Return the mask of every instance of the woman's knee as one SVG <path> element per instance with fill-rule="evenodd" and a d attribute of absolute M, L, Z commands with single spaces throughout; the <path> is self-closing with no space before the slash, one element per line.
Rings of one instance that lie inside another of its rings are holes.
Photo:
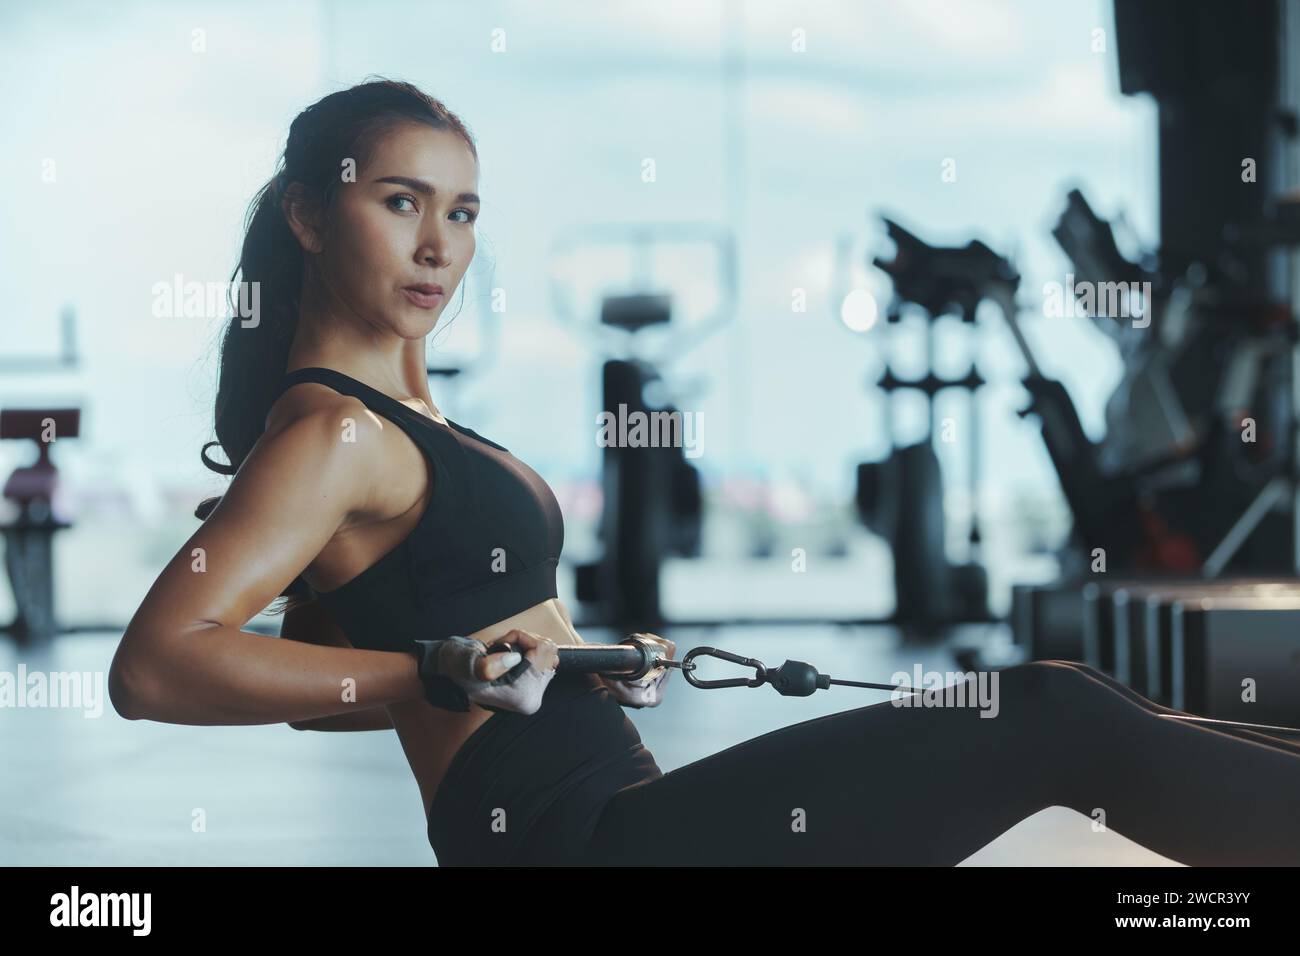
<path fill-rule="evenodd" d="M 1011 680 L 1013 689 L 1024 695 L 1028 700 L 1044 704 L 1059 703 L 1100 687 L 1090 678 L 1088 666 L 1077 667 L 1071 662 L 1055 660 L 1037 660 L 1014 666 L 1003 671 L 1003 681 Z"/>
<path fill-rule="evenodd" d="M 1111 678 L 1093 666 L 1084 662 L 1071 660 L 1060 660 L 1054 659 L 1040 662 L 1067 668 L 1075 671 L 1091 678 L 1108 682 Z"/>

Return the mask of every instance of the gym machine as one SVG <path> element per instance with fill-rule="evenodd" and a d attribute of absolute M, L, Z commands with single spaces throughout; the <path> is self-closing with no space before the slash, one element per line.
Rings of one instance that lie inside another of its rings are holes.
<path fill-rule="evenodd" d="M 896 607 L 892 620 L 908 636 L 932 636 L 955 622 L 989 622 L 987 571 L 978 561 L 981 538 L 976 507 L 979 439 L 976 394 L 985 381 L 972 362 L 964 377 L 948 379 L 934 373 L 935 321 L 955 309 L 963 325 L 974 327 L 976 309 L 989 283 L 1009 283 L 1013 289 L 1018 279 L 1010 265 L 978 241 L 963 249 L 945 249 L 928 245 L 886 217 L 886 229 L 897 250 L 891 261 L 876 257 L 872 263 L 891 277 L 895 294 L 886 314 L 888 326 L 899 324 L 903 305 L 915 305 L 925 318 L 926 374 L 909 380 L 898 376 L 887 360 L 876 386 L 885 392 L 882 433 L 893 436 L 892 395 L 903 390 L 918 390 L 926 396 L 929 425 L 921 441 L 893 449 L 883 461 L 858 464 L 854 502 L 860 522 L 889 542 L 893 556 Z M 968 455 L 971 509 L 967 562 L 955 565 L 947 558 L 942 470 L 934 447 L 936 394 L 952 387 L 966 392 L 970 433 L 962 443 Z"/>
<path fill-rule="evenodd" d="M 3 498 L 14 506 L 17 514 L 0 528 L 4 543 L 5 565 L 15 604 L 15 618 L 0 629 L 9 632 L 19 645 L 47 644 L 59 631 L 55 608 L 54 575 L 54 534 L 72 526 L 58 516 L 53 505 L 59 484 L 59 471 L 50 456 L 51 436 L 54 440 L 79 437 L 80 408 L 33 407 L 0 409 L 0 440 L 29 440 L 35 442 L 37 453 L 35 462 L 15 468 L 3 485 Z M 20 373 L 70 370 L 80 365 L 76 345 L 76 316 L 70 307 L 61 314 L 61 348 L 58 356 L 5 356 L 0 359 L 0 370 Z"/>
<path fill-rule="evenodd" d="M 618 422 L 619 439 L 601 443 L 602 513 L 599 522 L 599 557 L 576 568 L 576 599 L 590 607 L 592 620 L 622 629 L 652 629 L 665 623 L 660 600 L 660 570 L 667 556 L 699 557 L 703 512 L 700 472 L 688 459 L 681 438 L 685 433 L 683 418 L 661 369 L 729 322 L 735 303 L 734 243 L 729 232 L 697 223 L 590 227 L 560 240 L 553 252 L 553 259 L 577 264 L 582 256 L 624 245 L 631 246 L 634 274 L 628 282 L 632 289 L 599 290 L 598 320 L 593 330 L 577 297 L 553 270 L 552 294 L 557 313 L 595 338 L 608 356 L 602 364 L 600 414 L 592 420 Z M 654 276 L 654 258 L 668 244 L 697 243 L 715 250 L 717 305 L 710 313 L 689 324 L 674 313 L 674 298 Z M 633 440 L 634 432 L 622 424 L 639 420 L 650 425 L 642 440 Z"/>
<path fill-rule="evenodd" d="M 1029 657 L 1082 659 L 1162 704 L 1217 719 L 1300 724 L 1300 578 L 1300 333 L 1286 251 L 1300 245 L 1300 206 L 1284 177 L 1296 142 L 1298 89 L 1282 87 L 1286 56 L 1295 56 L 1300 24 L 1278 3 L 1261 3 L 1249 19 L 1224 20 L 1214 4 L 1116 1 L 1120 91 L 1152 93 L 1159 105 L 1160 250 L 1133 263 L 1119 254 L 1110 226 L 1096 216 L 1078 191 L 1071 192 L 1054 234 L 1082 281 L 1147 281 L 1152 292 L 1145 324 L 1096 320 L 1120 351 L 1126 372 L 1106 408 L 1107 432 L 1094 457 L 1108 485 L 1100 507 L 1119 501 L 1135 518 L 1131 535 L 1107 518 L 1090 532 L 1087 512 L 1070 502 L 1081 535 L 1063 555 L 1063 580 L 1014 588 L 1012 622 L 1018 643 Z M 1105 571 L 1090 563 L 1095 546 L 1105 550 Z"/>

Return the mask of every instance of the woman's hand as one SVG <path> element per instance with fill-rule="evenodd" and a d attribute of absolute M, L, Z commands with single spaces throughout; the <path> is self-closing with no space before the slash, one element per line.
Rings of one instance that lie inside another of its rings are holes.
<path fill-rule="evenodd" d="M 496 681 L 513 669 L 524 670 L 518 667 L 521 652 L 524 660 L 529 661 L 534 669 L 553 674 L 558 666 L 558 646 L 548 638 L 520 629 L 514 629 L 493 639 L 486 647 L 488 651 L 503 644 L 511 644 L 515 649 L 515 653 L 507 652 L 486 653 L 475 663 L 475 677 L 482 681 Z"/>
<path fill-rule="evenodd" d="M 449 678 L 467 694 L 469 700 L 491 711 L 513 711 L 530 715 L 540 709 L 544 693 L 558 666 L 558 649 L 553 641 L 531 632 L 515 629 L 493 639 L 489 646 L 472 639 L 456 637 L 443 640 L 440 653 L 438 673 Z M 517 652 L 492 652 L 492 648 L 511 644 Z"/>
<path fill-rule="evenodd" d="M 662 701 L 666 686 L 666 681 L 672 669 L 660 665 L 653 668 L 636 681 L 621 680 L 610 675 L 601 675 L 612 696 L 622 705 L 638 709 L 658 706 Z M 632 635 L 664 647 L 666 652 L 664 656 L 668 659 L 674 659 L 675 643 L 668 639 L 649 633 L 637 633 Z"/>

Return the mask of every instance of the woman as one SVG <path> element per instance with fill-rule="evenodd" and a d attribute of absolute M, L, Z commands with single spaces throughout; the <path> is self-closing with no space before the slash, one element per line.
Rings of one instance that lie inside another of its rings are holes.
<path fill-rule="evenodd" d="M 199 506 L 204 523 L 161 573 L 129 625 L 109 674 L 113 704 L 123 716 L 192 724 L 288 723 L 299 730 L 396 729 L 428 810 L 429 840 L 441 863 L 957 863 L 1039 808 L 1068 805 L 1164 855 L 1191 864 L 1300 863 L 1300 746 L 1245 729 L 1219 730 L 1163 718 L 1166 710 L 1084 666 L 1042 661 L 1001 671 L 998 718 L 967 708 L 897 708 L 887 702 L 799 722 L 663 775 L 621 708 L 658 705 L 667 671 L 661 667 L 637 683 L 556 673 L 557 646 L 582 642 L 555 591 L 554 573 L 563 542 L 562 516 L 546 483 L 502 446 L 440 415 L 427 389 L 425 343 L 474 254 L 479 161 L 470 133 L 442 104 L 406 84 L 378 80 L 327 96 L 297 117 L 291 127 L 281 170 L 254 200 L 237 274 L 260 285 L 260 314 L 231 320 L 222 348 L 215 432 L 230 464 L 204 463 L 234 477 L 225 496 Z M 280 641 L 240 630 L 279 594 L 289 597 Z M 524 651 L 524 660 L 483 651 L 506 640 Z"/>

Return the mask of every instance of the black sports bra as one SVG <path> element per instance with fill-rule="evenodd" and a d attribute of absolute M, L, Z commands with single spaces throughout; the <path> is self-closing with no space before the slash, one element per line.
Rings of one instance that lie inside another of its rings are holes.
<path fill-rule="evenodd" d="M 318 593 L 299 576 L 290 590 L 308 591 L 330 610 L 349 641 L 357 648 L 406 651 L 414 638 L 435 639 L 472 633 L 557 595 L 555 576 L 564 536 L 562 513 L 550 488 L 539 475 L 503 447 L 454 422 L 443 425 L 370 386 L 334 369 L 311 367 L 287 372 L 276 395 L 301 382 L 316 382 L 361 400 L 371 410 L 397 424 L 417 445 L 431 464 L 434 487 L 427 507 L 408 537 L 376 562 L 336 589 Z"/>

